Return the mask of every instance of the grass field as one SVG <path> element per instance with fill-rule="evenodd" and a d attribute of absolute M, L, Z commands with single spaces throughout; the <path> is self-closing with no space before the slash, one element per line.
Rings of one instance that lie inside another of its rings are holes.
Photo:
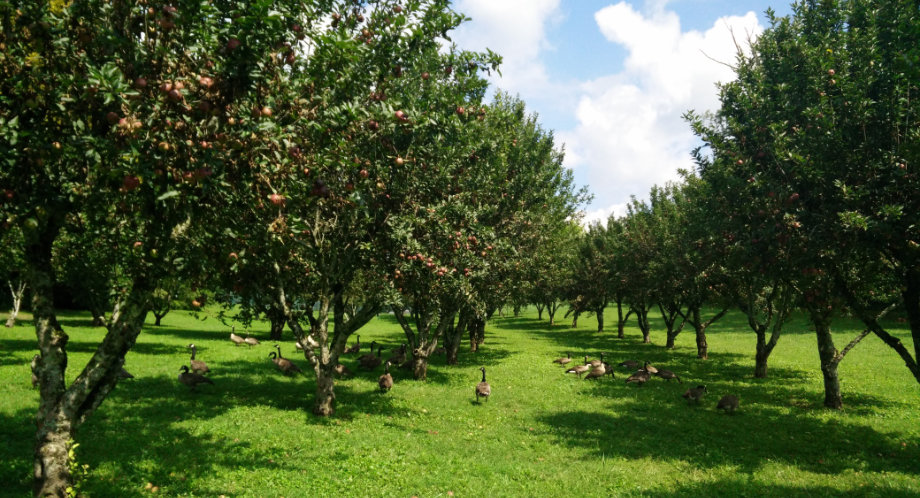
<path fill-rule="evenodd" d="M 383 369 L 361 373 L 350 356 L 344 362 L 357 376 L 337 382 L 337 415 L 324 420 L 309 414 L 314 386 L 311 376 L 285 379 L 267 357 L 271 344 L 235 347 L 228 339 L 229 328 L 212 318 L 202 321 L 176 311 L 165 317 L 162 327 L 147 326 L 125 364 L 137 378 L 123 381 L 77 435 L 79 463 L 89 467 L 80 489 L 90 497 L 149 496 L 148 483 L 164 496 L 460 496 L 920 496 L 920 388 L 894 353 L 870 335 L 840 365 L 845 408 L 838 412 L 822 409 L 823 393 L 814 336 L 801 318 L 789 325 L 771 359 L 768 379 L 752 379 L 754 339 L 740 314 L 731 314 L 709 330 L 710 361 L 697 361 L 692 333 L 683 332 L 674 350 L 665 350 L 662 322 L 653 320 L 652 345 L 642 344 L 638 329 L 627 328 L 627 339 L 617 340 L 614 332 L 595 333 L 595 320 L 583 317 L 577 330 L 562 325 L 550 328 L 531 311 L 518 318 L 497 318 L 488 324 L 484 348 L 478 353 L 462 352 L 459 366 L 445 366 L 443 357 L 435 357 L 426 382 L 413 381 L 407 373 L 394 370 L 395 385 L 389 393 L 379 394 L 376 381 Z M 16 329 L 0 329 L 0 383 L 0 495 L 29 496 L 36 391 L 31 388 L 28 363 L 37 346 L 27 314 Z M 565 373 L 550 361 L 569 350 L 575 358 L 606 351 L 612 364 L 627 359 L 646 360 L 679 373 L 685 384 L 654 379 L 642 388 L 623 384 L 628 372 L 618 370 L 616 380 L 583 381 Z M 89 315 L 67 314 L 60 320 L 70 335 L 70 379 L 77 375 L 104 331 L 89 327 Z M 175 380 L 180 366 L 187 363 L 189 342 L 198 344 L 198 357 L 209 364 L 214 382 L 193 393 Z M 393 318 L 382 315 L 360 332 L 363 344 L 378 339 L 390 349 L 404 340 Z M 486 366 L 493 397 L 480 405 L 473 401 L 480 366 Z M 689 385 L 706 384 L 710 393 L 699 406 L 690 406 L 680 396 Z M 715 410 L 716 400 L 729 392 L 741 398 L 740 412 L 729 416 Z M 842 348 L 856 332 L 856 322 L 836 322 L 837 347 Z M 283 347 L 286 355 L 306 367 L 288 338 Z M 253 330 L 258 337 L 267 334 L 264 323 Z"/>

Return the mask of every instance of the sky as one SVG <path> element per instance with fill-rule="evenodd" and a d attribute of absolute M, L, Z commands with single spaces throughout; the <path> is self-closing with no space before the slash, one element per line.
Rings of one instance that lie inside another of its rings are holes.
<path fill-rule="evenodd" d="M 734 79 L 729 65 L 734 62 L 737 46 L 744 47 L 769 25 L 764 12 L 770 7 L 779 15 L 790 14 L 789 0 L 454 0 L 453 8 L 471 18 L 451 36 L 459 48 L 469 50 L 491 49 L 504 57 L 500 75 L 491 75 L 492 87 L 520 97 L 565 151 L 564 165 L 572 170 L 577 184 L 587 186 L 595 197 L 585 208 L 585 223 L 606 220 L 609 215 L 623 216 L 631 197 L 646 200 L 652 186 L 679 179 L 678 169 L 692 169 L 691 150 L 699 144 L 682 115 L 687 111 L 715 111 L 718 106 L 716 83 Z"/>

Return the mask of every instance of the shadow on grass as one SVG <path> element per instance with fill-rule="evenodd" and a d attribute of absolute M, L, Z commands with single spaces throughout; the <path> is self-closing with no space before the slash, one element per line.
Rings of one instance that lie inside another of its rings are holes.
<path fill-rule="evenodd" d="M 0 495 L 9 496 L 29 496 L 31 492 L 31 474 L 32 463 L 30 459 L 33 452 L 33 443 L 35 431 L 34 418 L 35 411 L 28 409 L 21 409 L 12 414 L 0 413 L 0 438 L 4 441 L 0 448 L 0 482 L 5 486 L 0 491 Z"/>
<path fill-rule="evenodd" d="M 916 497 L 916 492 L 894 489 L 886 485 L 883 490 L 871 485 L 857 491 L 847 491 L 824 485 L 803 485 L 799 486 L 770 484 L 766 484 L 744 476 L 739 476 L 732 479 L 723 479 L 712 482 L 696 483 L 684 485 L 677 484 L 676 489 L 647 491 L 637 496 L 660 497 L 720 497 L 761 496 L 791 498 L 792 497 L 841 496 L 882 496 L 894 498 L 901 498 Z"/>
<path fill-rule="evenodd" d="M 752 474 L 771 462 L 781 462 L 813 473 L 834 474 L 847 470 L 883 472 L 898 471 L 913 473 L 920 471 L 920 451 L 916 446 L 902 447 L 899 441 L 866 425 L 849 424 L 836 418 L 823 420 L 806 409 L 782 408 L 786 399 L 808 399 L 814 393 L 792 386 L 774 383 L 746 387 L 739 392 L 737 387 L 713 382 L 707 384 L 709 395 L 698 405 L 689 405 L 681 396 L 686 387 L 656 379 L 642 387 L 625 386 L 622 379 L 594 383 L 587 393 L 612 400 L 606 413 L 571 410 L 538 417 L 547 427 L 545 434 L 565 446 L 584 449 L 594 458 L 617 456 L 629 459 L 645 458 L 678 460 L 703 468 L 735 466 L 742 472 Z M 851 394 L 846 398 L 847 410 L 867 411 L 872 408 L 887 410 L 912 409 L 905 404 L 887 403 L 874 396 Z M 737 413 L 730 416 L 715 410 L 717 399 L 730 392 L 739 395 L 742 405 Z"/>

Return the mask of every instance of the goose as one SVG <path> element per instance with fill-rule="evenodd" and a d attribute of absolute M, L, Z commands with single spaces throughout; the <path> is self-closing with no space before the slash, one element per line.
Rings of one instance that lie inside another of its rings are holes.
<path fill-rule="evenodd" d="M 578 365 L 567 370 L 566 373 L 575 373 L 579 378 L 583 374 L 587 372 L 592 368 L 587 359 L 587 356 L 585 356 L 585 365 Z"/>
<path fill-rule="evenodd" d="M 681 396 L 688 400 L 688 403 L 692 402 L 699 403 L 702 397 L 708 392 L 705 385 L 699 385 L 694 388 L 690 388 Z"/>
<path fill-rule="evenodd" d="M 644 363 L 643 369 L 653 375 L 657 374 L 659 370 L 655 367 L 653 366 L 646 360 Z"/>
<path fill-rule="evenodd" d="M 573 361 L 571 357 L 570 352 L 566 352 L 565 356 L 560 358 L 554 359 L 553 362 L 564 366 L 572 361 Z"/>
<path fill-rule="evenodd" d="M 204 361 L 196 359 L 196 353 L 197 349 L 196 345 L 193 343 L 186 346 L 192 351 L 191 356 L 190 362 L 191 370 L 196 373 L 203 374 L 209 373 L 210 369 Z"/>
<path fill-rule="evenodd" d="M 379 387 L 382 392 L 387 392 L 392 388 L 393 384 L 393 378 L 389 372 L 389 368 L 392 362 L 388 361 L 385 364 L 385 373 L 379 377 L 378 382 Z"/>
<path fill-rule="evenodd" d="M 618 364 L 619 367 L 623 367 L 629 369 L 638 369 L 639 365 L 639 362 L 635 360 L 627 360 Z"/>
<path fill-rule="evenodd" d="M 640 369 L 632 374 L 630 377 L 626 379 L 626 384 L 632 383 L 636 383 L 640 387 L 646 382 L 650 381 L 650 375 L 647 371 Z"/>
<path fill-rule="evenodd" d="M 235 326 L 233 326 L 230 335 L 230 340 L 236 345 L 244 344 L 245 343 L 245 339 L 235 334 Z"/>
<path fill-rule="evenodd" d="M 297 365 L 293 363 L 289 360 L 285 358 L 279 357 L 276 352 L 272 351 L 268 355 L 279 370 L 286 375 L 293 373 L 302 373 L 302 371 Z"/>
<path fill-rule="evenodd" d="M 605 353 L 601 352 L 600 355 L 600 359 L 595 359 L 588 362 L 591 366 L 597 368 L 595 367 L 601 366 L 604 362 L 604 357 Z"/>
<path fill-rule="evenodd" d="M 360 351 L 361 347 L 360 339 L 360 335 L 358 335 L 357 334 L 355 343 L 351 346 L 345 348 L 343 354 L 350 354 L 357 353 Z"/>
<path fill-rule="evenodd" d="M 334 372 L 341 377 L 346 376 L 351 376 L 353 375 L 352 371 L 342 364 L 337 364 L 334 368 Z"/>
<path fill-rule="evenodd" d="M 183 364 L 180 368 L 181 373 L 178 376 L 179 382 L 189 387 L 190 390 L 194 391 L 197 385 L 205 383 L 210 384 L 215 384 L 212 380 L 200 374 L 192 372 L 189 372 L 189 367 Z"/>
<path fill-rule="evenodd" d="M 390 363 L 398 365 L 404 363 L 406 360 L 406 353 L 407 345 L 403 344 L 394 354 L 389 357 L 387 361 L 391 362 Z"/>
<path fill-rule="evenodd" d="M 371 356 L 367 358 L 360 362 L 360 366 L 365 369 L 369 370 L 373 370 L 377 368 L 382 362 L 381 356 L 383 349 L 381 345 L 375 356 Z"/>
<path fill-rule="evenodd" d="M 678 376 L 673 372 L 669 370 L 665 369 L 660 369 L 655 375 L 668 381 L 668 382 L 672 379 L 676 379 L 679 383 L 683 383 Z"/>
<path fill-rule="evenodd" d="M 475 391 L 477 404 L 479 402 L 479 398 L 482 397 L 486 398 L 487 401 L 491 393 L 491 389 L 490 385 L 486 381 L 486 377 L 485 368 L 481 366 L 480 370 L 482 371 L 482 378 L 481 382 L 477 384 Z"/>
<path fill-rule="evenodd" d="M 607 373 L 606 368 L 604 363 L 601 363 L 600 365 L 593 368 L 584 377 L 584 379 L 591 379 L 603 377 Z"/>
<path fill-rule="evenodd" d="M 370 353 L 367 353 L 358 357 L 357 360 L 360 363 L 369 359 L 375 356 L 374 351 L 377 345 L 376 341 L 372 341 L 371 345 L 370 346 Z"/>
<path fill-rule="evenodd" d="M 260 343 L 258 339 L 252 337 L 247 334 L 248 335 L 244 338 L 244 342 L 251 347 L 252 346 L 259 345 Z"/>
<path fill-rule="evenodd" d="M 737 396 L 733 395 L 724 395 L 719 401 L 716 408 L 717 410 L 722 409 L 726 413 L 732 414 L 738 408 L 739 404 L 739 400 Z"/>

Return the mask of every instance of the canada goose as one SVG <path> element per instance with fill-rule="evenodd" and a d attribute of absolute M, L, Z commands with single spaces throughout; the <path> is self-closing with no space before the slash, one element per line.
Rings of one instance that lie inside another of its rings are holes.
<path fill-rule="evenodd" d="M 352 376 L 353 374 L 345 365 L 341 364 L 337 364 L 334 368 L 334 372 L 341 377 L 346 376 Z"/>
<path fill-rule="evenodd" d="M 606 368 L 604 363 L 597 366 L 592 368 L 590 372 L 587 373 L 584 377 L 584 379 L 590 379 L 603 377 L 606 373 Z"/>
<path fill-rule="evenodd" d="M 613 367 L 607 362 L 605 361 L 603 364 L 605 371 L 606 374 L 611 376 L 611 378 L 616 378 L 615 375 Z"/>
<path fill-rule="evenodd" d="M 235 334 L 235 326 L 233 326 L 230 335 L 230 340 L 236 345 L 244 344 L 245 343 L 245 339 Z"/>
<path fill-rule="evenodd" d="M 566 373 L 575 373 L 579 378 L 583 374 L 587 372 L 592 368 L 587 359 L 587 356 L 585 356 L 585 365 L 578 365 L 567 370 Z"/>
<path fill-rule="evenodd" d="M 574 360 L 570 357 L 570 352 L 566 352 L 565 356 L 560 358 L 554 359 L 553 362 L 564 366 Z"/>
<path fill-rule="evenodd" d="M 407 345 L 403 344 L 399 349 L 394 352 L 394 354 L 389 357 L 387 361 L 391 362 L 390 363 L 398 365 L 404 363 L 406 360 L 406 353 Z"/>
<path fill-rule="evenodd" d="M 196 345 L 192 343 L 187 346 L 192 351 L 191 356 L 190 362 L 191 370 L 196 373 L 203 374 L 209 373 L 210 369 L 204 361 L 196 359 L 196 353 L 197 349 Z"/>
<path fill-rule="evenodd" d="M 181 373 L 178 376 L 179 382 L 188 386 L 190 390 L 195 390 L 196 386 L 203 383 L 214 384 L 212 380 L 200 374 L 192 372 L 189 372 L 189 367 L 183 364 L 180 368 Z"/>
<path fill-rule="evenodd" d="M 650 381 L 650 375 L 647 371 L 640 369 L 632 374 L 632 375 L 625 380 L 626 384 L 632 383 L 636 383 L 640 387 L 646 382 Z"/>
<path fill-rule="evenodd" d="M 385 373 L 379 377 L 378 382 L 379 387 L 381 391 L 386 392 L 390 390 L 393 385 L 393 378 L 389 372 L 389 368 L 392 362 L 388 361 L 385 364 Z"/>
<path fill-rule="evenodd" d="M 482 397 L 486 398 L 487 401 L 491 393 L 491 389 L 490 385 L 486 381 L 486 377 L 485 368 L 481 366 L 480 370 L 482 371 L 482 382 L 478 383 L 475 390 L 476 398 L 477 403 L 479 403 L 479 398 Z"/>
<path fill-rule="evenodd" d="M 381 356 L 383 349 L 381 345 L 377 351 L 376 356 L 371 356 L 367 358 L 360 362 L 360 366 L 365 369 L 369 370 L 373 370 L 377 368 L 382 362 Z"/>
<path fill-rule="evenodd" d="M 364 354 L 357 358 L 357 361 L 360 363 L 369 359 L 375 356 L 374 351 L 377 345 L 376 341 L 372 341 L 371 345 L 370 346 L 370 353 L 368 353 Z"/>
<path fill-rule="evenodd" d="M 683 383 L 678 376 L 673 372 L 666 369 L 662 369 L 657 371 L 655 375 L 668 381 L 668 382 L 672 379 L 676 379 L 679 383 Z"/>
<path fill-rule="evenodd" d="M 357 335 L 355 343 L 351 346 L 345 347 L 343 354 L 351 354 L 360 352 L 361 346 L 360 339 L 360 335 Z"/>
<path fill-rule="evenodd" d="M 293 363 L 289 360 L 285 358 L 279 357 L 276 352 L 272 351 L 268 355 L 272 360 L 272 361 L 280 371 L 286 375 L 293 373 L 302 373 L 302 371 L 297 365 Z"/>
<path fill-rule="evenodd" d="M 644 363 L 643 369 L 647 371 L 649 373 L 653 375 L 657 374 L 659 370 L 657 368 L 653 366 L 646 360 Z"/>
<path fill-rule="evenodd" d="M 244 342 L 251 347 L 252 346 L 259 345 L 260 343 L 258 339 L 252 337 L 247 334 L 248 335 L 244 338 Z"/>
<path fill-rule="evenodd" d="M 690 402 L 699 403 L 702 397 L 708 392 L 705 385 L 699 385 L 694 388 L 689 388 L 682 396 Z"/>
<path fill-rule="evenodd" d="M 587 363 L 591 366 L 597 368 L 595 367 L 601 366 L 604 362 L 604 357 L 605 353 L 601 352 L 600 355 L 600 359 L 594 359 Z"/>
<path fill-rule="evenodd" d="M 39 378 L 37 374 L 38 367 L 38 363 L 40 359 L 40 355 L 36 353 L 33 357 L 30 364 L 31 372 L 31 381 L 33 388 L 37 387 L 39 383 Z"/>
<path fill-rule="evenodd" d="M 635 360 L 627 360 L 618 364 L 619 367 L 623 367 L 629 369 L 638 369 L 639 365 L 639 362 Z"/>
<path fill-rule="evenodd" d="M 724 395 L 719 401 L 716 408 L 717 410 L 722 409 L 726 413 L 732 413 L 738 408 L 739 404 L 739 400 L 737 396 L 733 395 Z"/>

